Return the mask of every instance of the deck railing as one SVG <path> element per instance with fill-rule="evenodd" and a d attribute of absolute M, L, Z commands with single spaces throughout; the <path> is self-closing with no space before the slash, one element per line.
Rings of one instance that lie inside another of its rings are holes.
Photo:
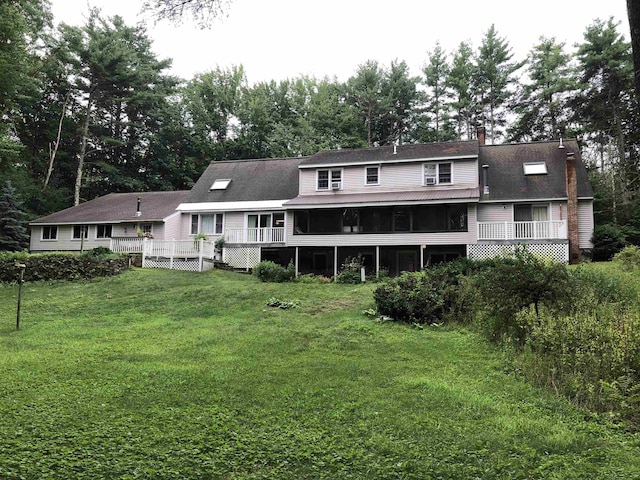
<path fill-rule="evenodd" d="M 172 258 L 176 257 L 187 258 L 197 258 L 201 256 L 205 258 L 214 258 L 214 246 L 213 242 L 206 242 L 203 240 L 162 240 L 146 239 L 143 243 L 143 252 L 144 256 L 153 257 L 161 257 Z"/>
<path fill-rule="evenodd" d="M 261 227 L 259 228 L 235 229 L 229 229 L 225 231 L 224 237 L 226 243 L 285 243 L 285 231 L 284 227 Z"/>
<path fill-rule="evenodd" d="M 530 221 L 508 222 L 478 222 L 478 240 L 526 240 L 549 239 L 567 239 L 567 232 L 566 221 L 561 220 L 555 221 Z"/>
<path fill-rule="evenodd" d="M 119 253 L 142 253 L 143 238 L 135 237 L 111 237 L 109 249 L 114 252 Z"/>

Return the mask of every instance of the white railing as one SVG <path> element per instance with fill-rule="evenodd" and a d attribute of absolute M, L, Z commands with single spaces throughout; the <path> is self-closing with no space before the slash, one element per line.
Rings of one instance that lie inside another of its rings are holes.
<path fill-rule="evenodd" d="M 285 243 L 285 231 L 284 227 L 261 227 L 259 228 L 235 229 L 229 229 L 225 231 L 224 237 L 226 243 Z"/>
<path fill-rule="evenodd" d="M 562 220 L 556 221 L 531 221 L 509 222 L 478 222 L 478 240 L 508 240 L 567 239 L 567 232 L 566 221 Z"/>
<path fill-rule="evenodd" d="M 213 242 L 206 242 L 203 240 L 164 240 L 144 239 L 142 255 L 150 257 L 160 257 L 173 258 L 177 257 L 184 258 L 197 258 L 201 257 L 208 258 L 214 258 L 215 250 Z"/>
<path fill-rule="evenodd" d="M 142 253 L 143 238 L 135 237 L 111 237 L 110 242 L 109 248 L 112 252 L 121 253 Z"/>

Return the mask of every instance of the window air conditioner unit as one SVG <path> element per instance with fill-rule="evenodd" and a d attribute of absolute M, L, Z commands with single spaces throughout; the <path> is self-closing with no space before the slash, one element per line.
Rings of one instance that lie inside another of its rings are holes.
<path fill-rule="evenodd" d="M 425 178 L 425 185 L 436 185 L 436 178 L 434 177 L 429 177 Z"/>
<path fill-rule="evenodd" d="M 334 190 L 339 190 L 341 187 L 341 182 L 332 182 L 331 185 L 331 189 Z"/>

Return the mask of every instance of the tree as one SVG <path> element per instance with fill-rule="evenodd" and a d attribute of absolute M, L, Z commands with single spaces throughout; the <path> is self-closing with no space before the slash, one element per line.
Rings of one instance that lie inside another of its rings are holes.
<path fill-rule="evenodd" d="M 450 86 L 448 79 L 450 78 L 451 70 L 446 53 L 442 49 L 438 41 L 435 47 L 432 51 L 428 52 L 428 63 L 423 67 L 424 78 L 424 82 L 427 88 L 426 101 L 427 99 L 426 110 L 433 118 L 432 125 L 435 134 L 432 140 L 436 141 L 451 140 L 451 134 L 449 126 L 449 116 L 450 106 L 449 101 L 451 97 Z"/>
<path fill-rule="evenodd" d="M 489 121 L 489 136 L 493 144 L 500 135 L 498 128 L 505 124 L 505 111 L 504 107 L 508 102 L 512 94 L 510 87 L 515 82 L 514 73 L 521 67 L 522 63 L 511 62 L 513 55 L 506 39 L 499 37 L 493 24 L 483 38 L 477 57 L 476 86 L 476 92 L 479 97 L 479 103 L 483 110 L 483 118 Z"/>
<path fill-rule="evenodd" d="M 378 62 L 373 60 L 370 60 L 359 66 L 355 75 L 350 78 L 347 83 L 349 93 L 348 98 L 352 105 L 354 105 L 363 121 L 363 124 L 367 145 L 372 145 L 381 143 L 381 139 L 378 134 L 383 113 L 390 110 L 390 105 L 386 104 L 386 99 L 382 96 L 385 72 Z"/>
<path fill-rule="evenodd" d="M 20 251 L 29 247 L 29 236 L 25 227 L 24 214 L 21 209 L 21 204 L 17 199 L 15 190 L 10 181 L 6 181 L 2 188 L 2 192 L 0 196 L 0 251 Z"/>
<path fill-rule="evenodd" d="M 145 0 L 143 4 L 143 10 L 151 12 L 156 20 L 166 19 L 175 23 L 179 23 L 186 17 L 191 17 L 203 28 L 211 25 L 213 20 L 225 14 L 232 0 Z"/>
<path fill-rule="evenodd" d="M 571 93 L 577 89 L 577 83 L 573 77 L 573 70 L 570 56 L 564 52 L 564 44 L 557 44 L 554 38 L 548 39 L 541 36 L 540 43 L 531 50 L 527 64 L 528 82 L 521 87 L 514 106 L 514 112 L 517 117 L 514 123 L 509 129 L 509 139 L 516 141 L 531 140 L 536 141 L 554 139 L 566 135 L 569 128 L 570 114 L 568 103 Z"/>
<path fill-rule="evenodd" d="M 458 140 L 465 138 L 470 140 L 474 136 L 475 110 L 473 84 L 476 68 L 473 62 L 473 52 L 470 44 L 462 41 L 453 55 L 450 71 L 446 79 L 446 84 L 451 93 L 451 107 L 454 111 L 452 119 L 455 125 L 456 133 Z"/>

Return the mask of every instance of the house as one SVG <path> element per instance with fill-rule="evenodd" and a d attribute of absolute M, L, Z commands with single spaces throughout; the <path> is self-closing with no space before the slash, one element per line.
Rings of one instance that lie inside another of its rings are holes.
<path fill-rule="evenodd" d="M 131 253 L 140 252 L 141 244 L 138 240 L 139 235 L 160 239 L 176 238 L 180 230 L 182 219 L 176 208 L 188 195 L 189 191 L 164 192 L 113 193 L 49 215 L 30 222 L 31 232 L 30 250 L 34 252 L 51 251 L 84 251 L 97 247 L 113 248 L 117 244 L 118 250 Z"/>
<path fill-rule="evenodd" d="M 460 257 L 481 258 L 513 252 L 517 244 L 525 244 L 529 251 L 565 262 L 577 262 L 582 252 L 592 249 L 593 215 L 593 194 L 576 140 L 496 145 L 485 145 L 483 130 L 479 130 L 477 140 L 325 151 L 305 157 L 212 162 L 189 192 L 167 192 L 109 195 L 32 222 L 32 250 L 78 250 L 84 233 L 84 247 L 108 244 L 106 237 L 135 236 L 138 229 L 153 234 L 156 257 L 173 262 L 176 242 L 184 242 L 183 260 L 199 254 L 201 269 L 203 250 L 193 242 L 206 235 L 209 255 L 214 241 L 224 239 L 223 261 L 233 267 L 250 269 L 263 259 L 285 264 L 294 262 L 297 273 L 336 275 L 347 258 L 360 257 L 370 274 L 385 269 L 391 274 L 420 270 L 423 266 Z M 161 240 L 172 240 L 171 255 Z M 133 209 L 139 196 L 141 208 Z"/>
<path fill-rule="evenodd" d="M 393 275 L 406 271 L 419 270 L 422 266 L 463 256 L 482 258 L 512 251 L 516 244 L 526 244 L 530 251 L 566 262 L 578 260 L 581 251 L 590 249 L 593 226 L 593 196 L 576 140 L 486 146 L 480 131 L 479 140 L 326 151 L 307 157 L 212 163 L 195 185 L 186 201 L 177 207 L 183 214 L 183 235 L 193 236 L 201 232 L 225 239 L 224 260 L 233 266 L 251 268 L 261 260 L 270 259 L 285 264 L 293 260 L 299 273 L 337 274 L 346 258 L 360 256 L 371 273 L 386 269 Z"/>

